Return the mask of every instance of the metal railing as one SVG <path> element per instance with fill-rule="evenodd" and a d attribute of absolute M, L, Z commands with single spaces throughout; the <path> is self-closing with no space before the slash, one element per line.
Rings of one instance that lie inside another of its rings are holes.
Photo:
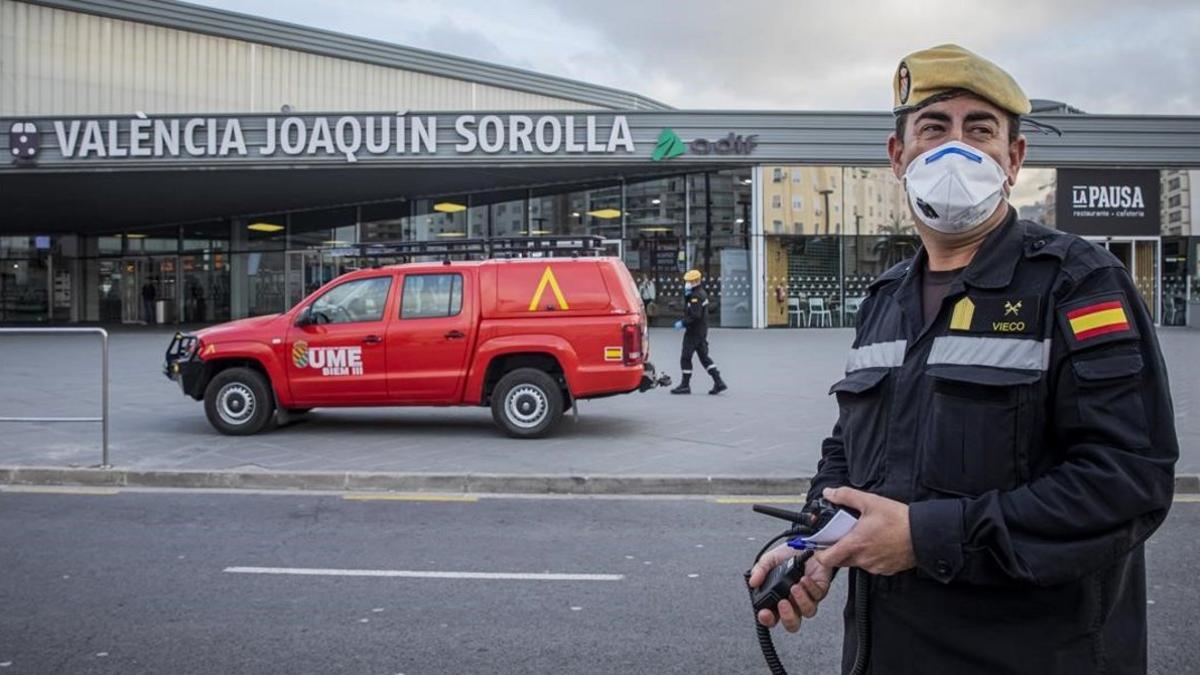
<path fill-rule="evenodd" d="M 67 328 L 0 328 L 0 335 L 29 334 L 96 334 L 101 337 L 102 357 L 101 382 L 102 394 L 101 417 L 0 417 L 0 422 L 100 422 L 102 426 L 102 460 L 100 468 L 110 468 L 108 444 L 109 430 L 109 367 L 108 332 L 102 328 L 82 327 L 71 327 Z"/>

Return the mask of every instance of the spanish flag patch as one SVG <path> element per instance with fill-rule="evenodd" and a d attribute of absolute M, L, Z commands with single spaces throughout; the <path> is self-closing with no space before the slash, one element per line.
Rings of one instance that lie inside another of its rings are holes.
<path fill-rule="evenodd" d="M 1073 349 L 1082 348 L 1122 339 L 1137 338 L 1138 335 L 1125 293 L 1117 292 L 1094 297 L 1068 304 L 1060 308 L 1059 317 L 1064 331 Z"/>

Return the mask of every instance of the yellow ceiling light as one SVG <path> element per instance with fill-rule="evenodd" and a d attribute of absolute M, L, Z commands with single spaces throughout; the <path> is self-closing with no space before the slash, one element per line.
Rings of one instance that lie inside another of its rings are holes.
<path fill-rule="evenodd" d="M 586 212 L 587 215 L 603 219 L 612 219 L 619 218 L 622 214 L 620 210 L 609 208 Z"/>
<path fill-rule="evenodd" d="M 436 237 L 443 238 L 465 237 L 467 233 L 461 232 L 442 232 L 436 234 Z"/>
<path fill-rule="evenodd" d="M 672 232 L 673 228 L 668 227 L 656 226 L 648 226 L 646 227 L 640 227 L 641 231 L 646 232 L 659 233 Z"/>
<path fill-rule="evenodd" d="M 530 235 L 543 235 L 552 233 L 552 230 L 540 229 L 530 230 Z"/>
<path fill-rule="evenodd" d="M 126 237 L 130 239 L 144 239 L 147 235 L 143 234 L 131 233 L 126 233 Z"/>
<path fill-rule="evenodd" d="M 446 213 L 455 213 L 463 211 L 467 209 L 466 205 L 450 202 L 441 202 L 434 204 L 433 209 L 436 211 Z"/>
<path fill-rule="evenodd" d="M 264 222 L 256 222 L 248 225 L 247 228 L 253 231 L 273 233 L 281 231 L 286 228 L 282 225 Z"/>
<path fill-rule="evenodd" d="M 351 242 L 340 240 L 327 240 L 322 242 L 323 246 L 333 247 L 348 246 Z"/>

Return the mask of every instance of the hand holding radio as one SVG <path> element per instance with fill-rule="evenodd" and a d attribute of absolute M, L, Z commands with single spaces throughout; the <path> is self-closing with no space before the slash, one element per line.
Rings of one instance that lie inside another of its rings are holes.
<path fill-rule="evenodd" d="M 774 610 L 765 608 L 757 611 L 756 616 L 759 623 L 769 628 L 780 622 L 788 632 L 798 632 L 802 618 L 813 618 L 817 612 L 817 606 L 827 595 L 832 579 L 833 570 L 823 565 L 810 556 L 798 556 L 797 550 L 787 544 L 782 544 L 765 554 L 752 568 L 749 584 L 752 588 L 758 589 L 768 577 L 771 571 L 786 563 L 794 557 L 799 558 L 795 564 L 802 565 L 803 575 L 789 588 L 789 597 L 778 602 Z"/>

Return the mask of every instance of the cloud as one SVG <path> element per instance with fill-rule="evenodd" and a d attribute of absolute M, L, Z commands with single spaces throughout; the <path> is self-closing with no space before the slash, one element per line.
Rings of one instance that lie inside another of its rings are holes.
<path fill-rule="evenodd" d="M 1145 5 L 1110 0 L 1049 2 L 1030 0 L 964 2 L 957 0 L 915 2 L 844 0 L 823 3 L 770 0 L 699 0 L 687 3 L 622 0 L 562 3 L 557 0 L 462 0 L 452 3 L 429 0 L 363 0 L 354 4 L 327 0 L 205 0 L 208 4 L 401 44 L 495 62 L 640 93 L 681 108 L 848 110 L 879 110 L 891 107 L 890 78 L 897 61 L 912 50 L 952 41 L 983 54 L 1009 70 L 1032 97 L 1062 100 L 1093 113 L 1200 113 L 1200 88 L 1195 71 L 1200 60 L 1200 4 L 1171 0 Z"/>
<path fill-rule="evenodd" d="M 574 18 L 602 34 L 600 42 L 620 44 L 620 58 L 650 82 L 671 82 L 674 96 L 632 83 L 622 84 L 682 107 L 829 109 L 885 109 L 891 106 L 890 77 L 895 64 L 910 51 L 945 42 L 956 42 L 983 54 L 1010 70 L 1032 96 L 1065 100 L 1095 112 L 1198 112 L 1197 87 L 1182 92 L 1173 82 L 1195 82 L 1194 69 L 1200 55 L 1200 9 L 1189 3 L 1159 3 L 1153 9 L 1116 2 L 877 2 L 789 3 L 749 1 L 679 5 L 620 0 L 573 5 Z"/>

